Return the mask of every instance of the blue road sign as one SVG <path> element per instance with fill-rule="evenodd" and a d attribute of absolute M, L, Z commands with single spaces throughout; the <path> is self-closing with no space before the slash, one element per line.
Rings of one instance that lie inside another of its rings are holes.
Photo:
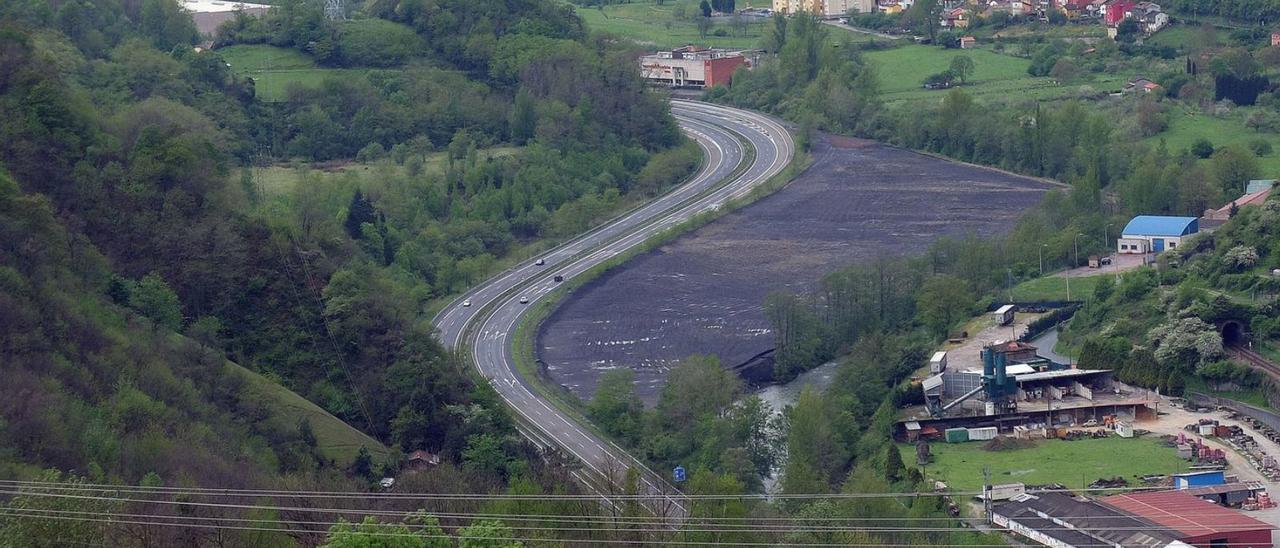
<path fill-rule="evenodd" d="M 677 482 L 684 482 L 686 479 L 686 472 L 685 468 L 681 466 L 677 466 L 673 471 L 674 480 Z"/>

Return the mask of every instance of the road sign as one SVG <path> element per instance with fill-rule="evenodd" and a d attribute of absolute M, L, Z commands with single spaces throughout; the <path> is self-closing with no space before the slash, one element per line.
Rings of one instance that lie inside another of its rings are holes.
<path fill-rule="evenodd" d="M 684 482 L 686 479 L 686 472 L 685 468 L 681 466 L 677 466 L 673 471 L 674 481 L 679 482 Z"/>

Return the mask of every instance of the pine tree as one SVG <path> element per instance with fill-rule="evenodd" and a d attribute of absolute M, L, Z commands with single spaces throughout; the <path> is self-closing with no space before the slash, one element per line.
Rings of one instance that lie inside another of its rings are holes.
<path fill-rule="evenodd" d="M 358 188 L 353 197 L 347 213 L 347 217 L 344 223 L 344 228 L 352 239 L 362 239 L 362 231 L 361 226 L 366 223 L 374 223 L 376 219 L 376 211 L 372 205 Z"/>
<path fill-rule="evenodd" d="M 896 445 L 888 444 L 886 450 L 886 456 L 884 473 L 886 481 L 890 483 L 894 483 L 901 480 L 903 477 L 905 466 Z"/>

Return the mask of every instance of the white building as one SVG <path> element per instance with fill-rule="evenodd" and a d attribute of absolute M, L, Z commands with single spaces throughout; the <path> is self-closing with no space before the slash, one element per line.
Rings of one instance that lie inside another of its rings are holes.
<path fill-rule="evenodd" d="M 237 12 L 242 11 L 246 14 L 256 16 L 262 16 L 272 7 L 268 5 L 248 3 L 225 0 L 181 0 L 182 7 L 191 14 L 200 34 L 207 36 L 211 36 L 221 24 L 234 18 Z"/>
<path fill-rule="evenodd" d="M 1125 227 L 1121 236 L 1117 241 L 1117 251 L 1121 254 L 1135 254 L 1158 253 L 1178 247 L 1184 239 L 1193 235 L 1199 231 L 1198 219 L 1194 217 L 1185 217 L 1141 215 L 1133 218 Z"/>

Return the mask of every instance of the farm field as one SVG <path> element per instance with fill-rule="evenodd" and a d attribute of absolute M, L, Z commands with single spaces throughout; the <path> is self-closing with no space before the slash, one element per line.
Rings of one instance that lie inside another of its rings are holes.
<path fill-rule="evenodd" d="M 1178 458 L 1174 448 L 1164 446 L 1157 437 L 1149 435 L 1130 439 L 1114 437 L 1104 439 L 1062 440 L 1036 440 L 1034 447 L 1004 451 L 990 451 L 983 448 L 985 442 L 971 442 L 955 444 L 937 443 L 929 444 L 935 460 L 923 468 L 928 478 L 944 481 L 952 491 L 976 492 L 981 490 L 984 464 L 989 466 L 993 484 L 1020 482 L 1028 484 L 1060 483 L 1070 488 L 1080 488 L 1100 478 L 1120 476 L 1134 483 L 1135 476 L 1176 473 L 1184 469 L 1187 463 Z M 900 443 L 899 448 L 905 463 L 915 463 L 915 447 Z"/>
<path fill-rule="evenodd" d="M 1244 119 L 1253 109 L 1262 107 L 1246 107 L 1238 108 L 1225 117 L 1219 118 L 1179 105 L 1169 110 L 1169 126 L 1167 130 L 1145 140 L 1154 148 L 1162 139 L 1171 153 L 1176 153 L 1189 148 L 1197 139 L 1206 138 L 1216 147 L 1231 144 L 1246 144 L 1259 138 L 1269 142 L 1276 151 L 1280 151 L 1280 135 L 1267 133 L 1262 133 L 1244 126 Z M 1257 158 L 1263 178 L 1274 178 L 1280 175 L 1280 152 L 1273 152 L 1269 155 Z"/>
<path fill-rule="evenodd" d="M 670 366 L 692 354 L 716 354 L 725 365 L 735 365 L 773 347 L 773 338 L 762 304 L 771 291 L 800 291 L 811 287 L 822 274 L 855 262 L 922 251 L 940 235 L 999 234 L 1023 210 L 1037 203 L 1048 185 L 1040 181 L 926 156 L 868 141 L 827 136 L 815 143 L 813 165 L 785 189 L 630 261 L 625 268 L 612 270 L 569 295 L 541 327 L 535 347 L 553 380 L 584 400 L 593 394 L 597 378 L 606 369 L 626 366 L 636 370 L 637 392 L 644 401 L 654 403 Z"/>
<path fill-rule="evenodd" d="M 308 88 L 318 86 L 326 79 L 340 77 L 360 77 L 367 73 L 368 69 L 340 69 L 319 67 L 311 57 L 297 50 L 267 45 L 233 45 L 216 50 L 230 66 L 235 74 L 254 78 L 256 95 L 265 101 L 279 101 L 285 98 L 288 87 L 294 83 Z"/>
<path fill-rule="evenodd" d="M 629 38 L 644 46 L 660 49 L 668 49 L 691 44 L 728 48 L 757 48 L 763 36 L 769 19 L 743 18 L 747 23 L 741 33 L 732 28 L 729 17 L 714 17 L 711 30 L 706 37 L 701 37 L 691 16 L 697 11 L 697 2 L 682 4 L 687 16 L 678 18 L 675 14 L 678 2 L 667 2 L 660 5 L 653 2 L 639 2 L 607 5 L 600 8 L 578 6 L 575 10 L 590 30 L 610 33 Z M 749 3 L 741 3 L 738 8 L 747 7 Z M 763 2 L 756 2 L 762 6 L 770 5 Z M 725 36 L 716 36 L 717 31 Z"/>
<path fill-rule="evenodd" d="M 884 99 L 889 102 L 896 102 L 933 99 L 941 101 L 947 90 L 926 90 L 921 87 L 924 78 L 948 69 L 952 59 L 960 55 L 967 55 L 974 61 L 975 69 L 968 83 L 958 88 L 979 100 L 1030 99 L 1057 99 L 1074 97 L 1087 93 L 1120 89 L 1133 76 L 1128 74 L 1097 74 L 1085 79 L 1060 85 L 1048 77 L 1032 77 L 1026 72 L 1031 60 L 982 48 L 962 50 L 912 44 L 896 48 L 868 52 L 864 56 L 875 63 Z"/>

